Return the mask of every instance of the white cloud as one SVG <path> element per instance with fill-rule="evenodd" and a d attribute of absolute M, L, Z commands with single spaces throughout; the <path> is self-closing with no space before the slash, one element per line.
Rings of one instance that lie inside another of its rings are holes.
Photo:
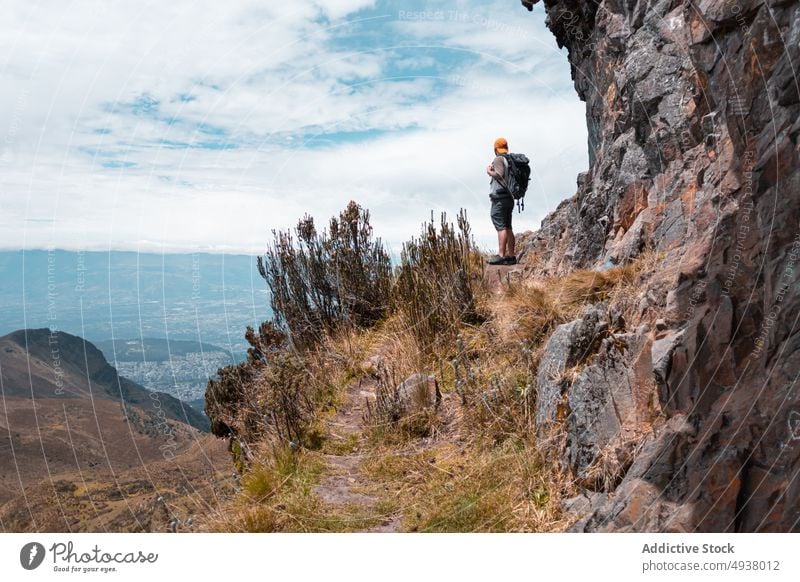
<path fill-rule="evenodd" d="M 413 235 L 432 209 L 454 215 L 461 206 L 468 208 L 480 243 L 490 245 L 494 235 L 487 219 L 487 178 L 483 169 L 491 157 L 491 142 L 500 134 L 532 158 L 535 172 L 526 212 L 516 217 L 520 228 L 535 228 L 545 212 L 574 192 L 575 174 L 587 166 L 584 108 L 573 92 L 566 59 L 542 24 L 542 17 L 501 2 L 443 2 L 430 4 L 459 13 L 447 21 L 401 21 L 396 3 L 354 0 L 269 3 L 241 0 L 226 2 L 80 2 L 39 7 L 20 0 L 12 2 L 0 26 L 0 178 L 0 247 L 133 248 L 216 248 L 261 251 L 272 228 L 288 228 L 306 211 L 323 222 L 353 197 L 372 210 L 376 231 L 394 246 Z"/>

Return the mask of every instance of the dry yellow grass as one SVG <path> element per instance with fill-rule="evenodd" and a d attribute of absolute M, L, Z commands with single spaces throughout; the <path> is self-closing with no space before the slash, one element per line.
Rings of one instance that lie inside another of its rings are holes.
<path fill-rule="evenodd" d="M 554 467 L 558 465 L 525 440 L 508 440 L 498 446 L 476 440 L 460 445 L 448 439 L 424 450 L 377 454 L 365 463 L 364 471 L 370 479 L 385 489 L 402 514 L 402 530 L 407 531 L 434 532 L 550 531 L 562 529 L 566 524 L 562 515 L 560 501 L 564 496 L 572 494 L 572 486 L 569 480 Z"/>
<path fill-rule="evenodd" d="M 505 345 L 522 342 L 530 344 L 537 344 L 547 337 L 553 328 L 564 321 L 565 314 L 563 308 L 543 284 L 533 282 L 523 281 L 509 286 L 502 294 L 496 295 L 488 306 L 491 316 L 489 324 L 495 336 Z"/>
<path fill-rule="evenodd" d="M 632 264 L 626 266 L 614 268 L 604 271 L 598 271 L 578 270 L 563 278 L 551 285 L 556 301 L 563 305 L 568 307 L 603 301 L 609 299 L 611 291 L 619 285 L 630 285 L 633 281 L 636 274 L 636 266 Z"/>

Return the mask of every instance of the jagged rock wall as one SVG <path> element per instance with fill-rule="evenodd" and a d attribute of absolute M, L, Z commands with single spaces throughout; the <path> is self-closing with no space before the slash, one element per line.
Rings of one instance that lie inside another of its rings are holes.
<path fill-rule="evenodd" d="M 800 390 L 796 384 L 800 365 L 800 285 L 800 171 L 798 141 L 800 125 L 800 4 L 795 0 L 544 0 L 548 24 L 560 46 L 567 47 L 576 91 L 586 103 L 590 168 L 578 176 L 577 193 L 543 221 L 541 230 L 521 238 L 524 261 L 536 274 L 559 274 L 578 268 L 604 269 L 637 257 L 646 249 L 656 249 L 662 258 L 646 284 L 636 329 L 612 334 L 637 352 L 605 345 L 564 395 L 570 408 L 566 461 L 585 476 L 603 447 L 617 458 L 617 475 L 587 489 L 585 502 L 569 504 L 580 516 L 576 530 L 712 531 L 800 531 Z M 635 388 L 627 392 L 646 396 L 651 385 L 656 401 L 645 419 L 642 405 L 616 401 L 613 389 L 623 380 Z M 632 440 L 610 424 L 633 418 L 643 430 Z M 636 442 L 632 457 L 623 451 L 627 442 Z M 610 401 L 618 410 L 608 415 Z"/>

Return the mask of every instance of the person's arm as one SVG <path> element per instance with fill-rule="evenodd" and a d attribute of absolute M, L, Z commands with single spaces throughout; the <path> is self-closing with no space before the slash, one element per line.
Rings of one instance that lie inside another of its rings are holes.
<path fill-rule="evenodd" d="M 490 175 L 499 179 L 499 180 L 503 180 L 505 176 L 505 159 L 501 156 L 496 156 L 493 162 L 492 167 L 492 172 Z"/>

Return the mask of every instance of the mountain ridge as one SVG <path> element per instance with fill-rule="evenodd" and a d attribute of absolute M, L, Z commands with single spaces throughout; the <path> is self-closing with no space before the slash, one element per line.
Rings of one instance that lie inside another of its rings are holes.
<path fill-rule="evenodd" d="M 294 232 L 279 232 L 258 266 L 272 292 L 273 320 L 248 333 L 248 361 L 226 369 L 207 387 L 206 406 L 216 435 L 228 438 L 245 487 L 220 529 L 246 528 L 250 531 L 367 531 L 381 523 L 406 531 L 800 532 L 800 393 L 795 388 L 800 365 L 799 310 L 800 86 L 794 74 L 800 61 L 800 3 L 789 1 L 731 3 L 722 0 L 544 0 L 547 23 L 560 47 L 566 47 L 577 94 L 585 102 L 590 166 L 577 177 L 576 192 L 543 220 L 540 230 L 518 236 L 519 266 L 489 269 L 472 243 L 467 218 L 425 222 L 419 237 L 408 241 L 393 272 L 382 268 L 389 258 L 371 235 L 368 212 L 352 201 L 321 235 L 310 216 L 299 221 Z M 327 283 L 352 263 L 362 266 L 334 287 Z"/>
<path fill-rule="evenodd" d="M 118 400 L 125 404 L 143 405 L 154 412 L 152 395 L 157 395 L 159 405 L 169 419 L 184 422 L 202 431 L 208 431 L 208 421 L 202 415 L 169 394 L 149 390 L 119 375 L 114 367 L 109 364 L 101 350 L 91 343 L 77 336 L 47 328 L 18 330 L 0 338 L 0 346 L 7 342 L 17 345 L 28 356 L 43 362 L 50 361 L 54 371 L 53 383 L 38 374 L 37 379 L 44 382 L 52 393 L 39 390 L 29 381 L 30 391 L 17 392 L 14 388 L 25 382 L 16 374 L 11 382 L 6 381 L 6 390 L 10 395 L 24 396 L 30 393 L 52 397 L 64 396 L 65 390 L 77 395 L 97 395 L 92 389 L 93 384 L 99 385 L 104 390 L 99 395 Z M 74 377 L 85 376 L 85 382 L 75 382 L 65 388 L 59 385 L 59 373 L 54 367 L 68 366 Z M 6 374 L 12 373 L 5 364 Z"/>

